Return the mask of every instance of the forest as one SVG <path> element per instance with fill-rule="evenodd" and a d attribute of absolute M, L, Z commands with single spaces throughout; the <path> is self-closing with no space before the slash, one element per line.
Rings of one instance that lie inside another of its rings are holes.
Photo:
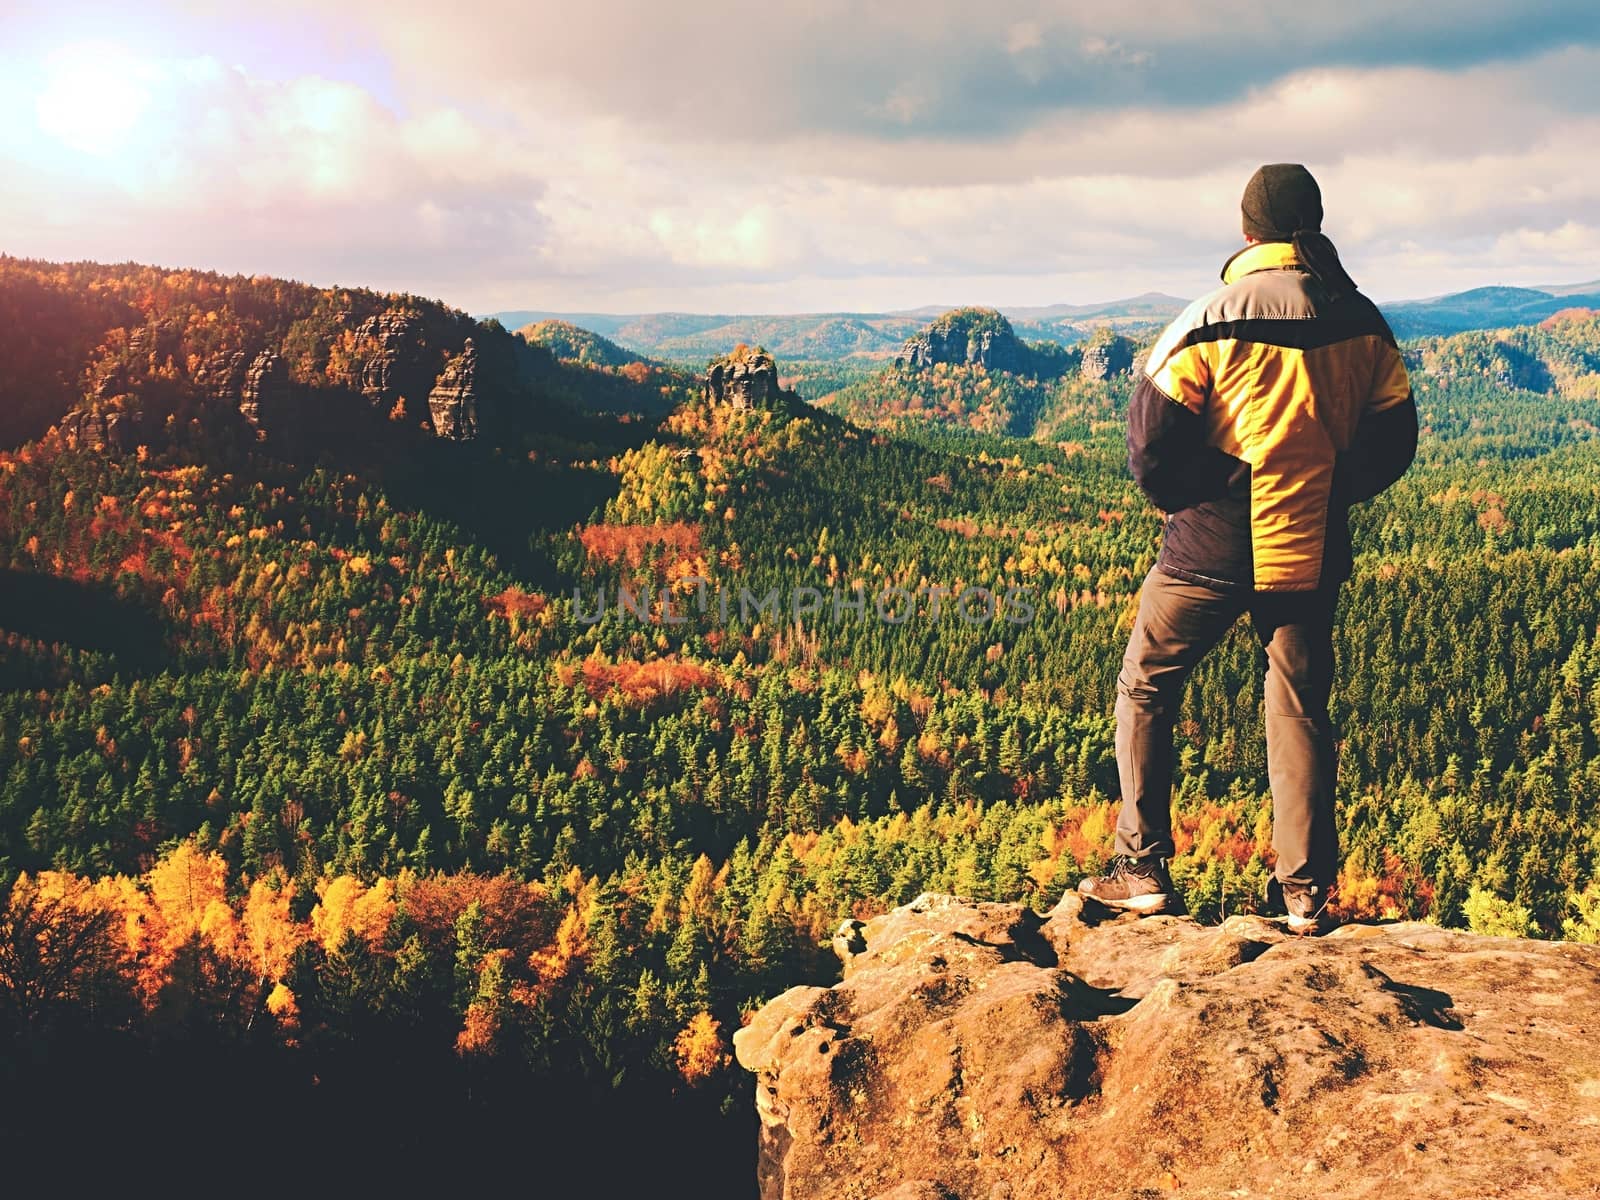
<path fill-rule="evenodd" d="M 7 260 L 0 276 L 0 397 L 9 440 L 0 456 L 0 1065 L 10 1155 L 64 1146 L 63 1108 L 125 1155 L 174 1136 L 176 1112 L 219 1163 L 235 1130 L 278 1113 L 356 1168 L 382 1157 L 392 1172 L 504 1165 L 531 1151 L 549 1178 L 567 1141 L 608 1129 L 631 1150 L 580 1165 L 627 1180 L 691 1170 L 707 1194 L 749 1194 L 755 1142 L 749 1078 L 731 1065 L 729 1036 L 764 1000 L 793 985 L 834 979 L 832 929 L 934 890 L 1048 906 L 1108 857 L 1117 801 L 1110 712 L 1116 669 L 1161 524 L 1127 477 L 1122 431 L 1129 377 L 1027 376 L 966 364 L 853 378 L 832 411 L 725 408 L 666 367 L 611 363 L 566 329 L 572 361 L 429 302 L 139 268 L 49 268 Z M 1600 321 L 1577 311 L 1535 327 L 1407 343 L 1425 429 L 1416 467 L 1353 517 L 1358 567 L 1342 593 L 1334 719 L 1340 730 L 1341 911 L 1351 920 L 1423 919 L 1490 933 L 1600 941 L 1600 444 L 1595 441 Z M 1243 626 L 1196 673 L 1180 724 L 1175 878 L 1201 921 L 1258 907 L 1272 861 L 1256 647 Z M 504 347 L 503 420 L 493 438 L 451 443 L 365 407 L 324 427 L 314 415 L 354 401 L 337 356 L 362 354 L 335 313 L 421 310 L 441 364 L 465 335 Z M 826 595 L 1026 590 L 1029 620 L 920 607 L 902 622 L 864 610 L 720 612 L 697 597 L 712 587 Z M 195 375 L 210 354 L 287 349 L 306 418 L 292 432 L 250 435 Z M 67 418 L 114 365 L 126 407 L 161 406 L 126 450 L 67 436 Z M 676 617 L 580 619 L 595 595 L 674 596 Z"/>

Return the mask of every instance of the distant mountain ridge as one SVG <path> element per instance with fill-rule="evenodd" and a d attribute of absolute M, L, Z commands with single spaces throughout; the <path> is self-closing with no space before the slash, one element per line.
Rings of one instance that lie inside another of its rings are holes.
<path fill-rule="evenodd" d="M 790 360 L 893 359 L 908 338 L 917 335 L 932 320 L 960 305 L 930 305 L 882 313 L 848 312 L 741 315 L 670 312 L 622 314 L 511 311 L 492 314 L 510 329 L 548 320 L 564 321 L 609 339 L 629 351 L 657 359 L 702 362 L 739 342 L 762 345 L 778 356 Z M 1434 297 L 1379 302 L 1398 337 L 1415 338 L 1536 323 L 1570 307 L 1600 307 L 1600 279 L 1588 282 L 1521 287 L 1491 285 Z M 1102 303 L 996 307 L 1022 338 L 1071 346 L 1102 326 L 1133 333 L 1153 330 L 1175 317 L 1189 301 L 1163 293 L 1151 292 Z"/>
<path fill-rule="evenodd" d="M 1600 279 L 1575 284 L 1533 285 L 1529 290 L 1541 291 L 1547 294 L 1561 297 L 1600 294 Z"/>
<path fill-rule="evenodd" d="M 1600 307 L 1600 280 L 1555 291 L 1530 288 L 1491 286 L 1477 288 L 1432 299 L 1380 305 L 1397 335 L 1402 338 L 1439 335 L 1536 323 L 1567 309 L 1578 307 Z"/>
<path fill-rule="evenodd" d="M 512 311 L 493 314 L 506 328 L 521 329 L 554 321 L 564 322 L 610 340 L 626 350 L 649 358 L 701 364 L 738 343 L 763 346 L 784 358 L 823 360 L 860 356 L 891 357 L 906 337 L 913 335 L 926 323 L 924 318 L 904 313 L 831 313 L 780 315 L 697 314 L 670 312 L 639 314 L 560 313 L 536 311 Z"/>
<path fill-rule="evenodd" d="M 497 320 L 507 328 L 523 330 L 557 321 L 600 336 L 633 353 L 657 360 L 702 363 L 738 343 L 761 345 L 785 360 L 891 359 L 902 351 L 906 339 L 919 335 L 931 321 L 961 306 L 923 306 L 913 309 L 879 313 L 841 312 L 741 315 L 668 312 L 637 314 L 568 313 L 530 310 L 501 311 L 483 318 Z M 1019 337 L 1069 346 L 1080 342 L 1099 327 L 1153 330 L 1178 314 L 1187 302 L 1161 293 L 1148 293 L 1108 303 L 1022 307 L 996 310 L 1010 321 Z"/>

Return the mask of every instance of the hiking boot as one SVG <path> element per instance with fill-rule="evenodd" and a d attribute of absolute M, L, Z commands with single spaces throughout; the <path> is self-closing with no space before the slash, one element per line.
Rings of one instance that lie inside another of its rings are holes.
<path fill-rule="evenodd" d="M 1328 888 L 1316 885 L 1280 884 L 1283 905 L 1286 912 L 1286 926 L 1289 932 L 1298 935 L 1317 935 L 1325 933 L 1336 927 L 1340 923 L 1329 907 L 1331 894 Z"/>
<path fill-rule="evenodd" d="M 1077 888 L 1080 895 L 1094 900 L 1107 907 L 1143 914 L 1159 913 L 1165 910 L 1175 897 L 1175 890 L 1164 859 L 1153 857 L 1141 859 L 1126 855 L 1119 855 L 1113 859 L 1107 874 L 1082 879 Z"/>

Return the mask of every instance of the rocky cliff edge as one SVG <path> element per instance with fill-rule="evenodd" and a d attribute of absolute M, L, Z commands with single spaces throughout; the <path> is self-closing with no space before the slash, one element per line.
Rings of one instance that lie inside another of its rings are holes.
<path fill-rule="evenodd" d="M 1525 1197 L 1600 1196 L 1600 948 L 1489 938 L 1416 923 L 1346 927 L 1322 938 L 1294 938 L 1270 919 L 1239 916 L 1209 927 L 1184 917 L 1110 918 L 1070 894 L 1045 917 L 1025 907 L 929 894 L 867 923 L 848 922 L 835 939 L 845 978 L 832 988 L 796 987 L 764 1006 L 734 1038 L 739 1063 L 756 1074 L 762 1200 L 1029 1200 L 1047 1197 Z"/>

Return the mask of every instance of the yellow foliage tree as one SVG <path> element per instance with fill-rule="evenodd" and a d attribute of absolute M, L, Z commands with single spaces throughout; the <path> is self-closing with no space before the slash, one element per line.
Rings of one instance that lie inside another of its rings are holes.
<path fill-rule="evenodd" d="M 679 1073 L 689 1084 L 699 1083 L 725 1068 L 731 1060 L 725 1051 L 719 1023 L 708 1012 L 702 1011 L 695 1014 L 675 1039 L 674 1046 Z"/>
<path fill-rule="evenodd" d="M 218 905 L 226 908 L 226 864 L 219 855 L 200 851 L 193 841 L 185 841 L 160 860 L 146 876 L 147 888 L 162 939 L 171 946 L 181 945 L 198 935 L 209 919 L 214 926 L 218 919 L 212 911 Z"/>
<path fill-rule="evenodd" d="M 269 879 L 257 879 L 252 884 L 244 905 L 241 946 L 244 960 L 261 980 L 280 980 L 287 973 L 292 955 L 310 935 L 309 928 L 291 918 L 290 907 L 294 892 L 293 882 L 285 882 L 275 888 Z"/>
<path fill-rule="evenodd" d="M 557 928 L 554 940 L 549 946 L 533 951 L 528 962 L 540 985 L 549 985 L 566 976 L 575 960 L 585 956 L 589 949 L 588 929 L 594 906 L 595 887 L 593 881 L 584 881 L 580 870 L 573 868 L 564 881 L 564 886 L 573 893 L 573 898 Z"/>
<path fill-rule="evenodd" d="M 694 916 L 708 922 L 712 919 L 716 906 L 717 875 L 715 867 L 708 856 L 702 853 L 693 864 L 682 902 L 682 917 Z"/>
<path fill-rule="evenodd" d="M 91 885 L 72 874 L 46 871 L 33 878 L 23 873 L 14 883 L 6 905 L 0 909 L 0 1014 L 10 1014 L 26 1025 L 55 1003 L 80 998 L 98 972 L 115 969 L 115 915 L 103 906 Z"/>
<path fill-rule="evenodd" d="M 388 879 L 380 879 L 370 888 L 352 876 L 340 876 L 317 884 L 319 903 L 312 909 L 311 922 L 314 935 L 327 952 L 336 951 L 349 933 L 354 933 L 371 948 L 378 949 L 391 924 L 395 913 L 394 884 Z"/>
<path fill-rule="evenodd" d="M 189 839 L 162 858 L 145 876 L 147 904 L 133 894 L 137 889 L 117 888 L 115 893 L 127 907 L 124 926 L 139 925 L 138 975 L 145 1002 L 151 1005 L 182 970 L 194 987 L 201 983 L 208 964 L 203 951 L 209 949 L 217 959 L 230 960 L 237 956 L 239 941 L 238 920 L 226 897 L 227 866 L 220 855 L 203 851 Z"/>
<path fill-rule="evenodd" d="M 285 1028 L 294 1028 L 298 1023 L 298 1007 L 293 991 L 280 981 L 273 988 L 266 998 L 266 1006 L 269 1012 Z"/>

